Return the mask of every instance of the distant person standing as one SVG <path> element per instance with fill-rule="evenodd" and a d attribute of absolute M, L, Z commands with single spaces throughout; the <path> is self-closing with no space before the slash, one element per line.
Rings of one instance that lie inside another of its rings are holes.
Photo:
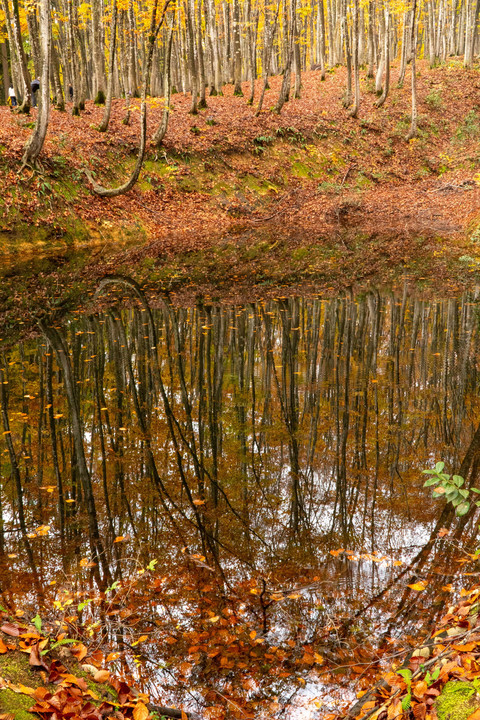
<path fill-rule="evenodd" d="M 35 78 L 31 83 L 32 101 L 32 105 L 33 107 L 37 107 L 37 94 L 39 90 L 40 86 L 40 82 L 38 78 Z"/>
<path fill-rule="evenodd" d="M 13 85 L 10 85 L 8 93 L 9 95 L 9 100 L 12 108 L 17 106 L 17 100 L 15 92 Z"/>
<path fill-rule="evenodd" d="M 71 84 L 69 84 L 68 89 L 69 100 L 72 102 L 73 100 L 73 88 Z"/>

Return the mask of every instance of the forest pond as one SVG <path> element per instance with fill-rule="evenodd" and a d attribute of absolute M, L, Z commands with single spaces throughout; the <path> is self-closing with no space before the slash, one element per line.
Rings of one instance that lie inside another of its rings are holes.
<path fill-rule="evenodd" d="M 129 674 L 151 694 L 152 700 L 198 713 L 207 718 L 321 718 L 346 706 L 386 662 L 419 639 L 470 578 L 472 567 L 463 560 L 477 521 L 469 513 L 459 522 L 423 485 L 422 470 L 441 460 L 455 473 L 475 445 L 480 406 L 478 391 L 480 351 L 479 300 L 474 292 L 454 299 L 425 300 L 409 294 L 373 291 L 358 297 L 286 298 L 235 306 L 214 303 L 179 309 L 166 298 L 151 307 L 136 284 L 125 278 L 102 282 L 99 292 L 105 308 L 92 314 L 78 312 L 62 323 L 41 326 L 38 336 L 8 347 L 1 356 L 1 602 L 30 616 L 39 608 L 68 632 L 79 632 L 108 653 L 112 671 Z"/>

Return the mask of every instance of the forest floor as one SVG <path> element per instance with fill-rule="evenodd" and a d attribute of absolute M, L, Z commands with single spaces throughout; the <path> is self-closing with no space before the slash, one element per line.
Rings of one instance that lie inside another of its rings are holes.
<path fill-rule="evenodd" d="M 373 80 L 361 77 L 362 102 L 358 119 L 351 118 L 343 106 L 345 69 L 335 67 L 322 82 L 318 71 L 303 74 L 302 98 L 289 101 L 279 116 L 272 112 L 281 78 L 273 78 L 260 116 L 247 104 L 248 84 L 243 97 L 233 97 L 231 85 L 220 97 L 208 97 L 208 108 L 195 115 L 189 114 L 190 98 L 178 93 L 172 97 L 169 127 L 161 150 L 150 147 L 139 182 L 129 194 L 106 200 L 92 194 L 83 170 L 88 166 L 105 186 L 121 184 L 133 168 L 138 144 L 138 102 L 131 105 L 130 125 L 122 124 L 126 114 L 125 101 L 115 100 L 109 132 L 96 131 L 104 109 L 89 102 L 80 118 L 53 110 L 40 173 L 17 172 L 34 119 L 0 107 L 0 231 L 3 272 L 0 334 L 38 308 L 69 307 L 106 273 L 124 272 L 150 284 L 153 292 L 168 291 L 181 303 L 198 298 L 238 300 L 295 292 L 299 285 L 324 293 L 377 284 L 392 285 L 408 279 L 421 289 L 455 293 L 480 277 L 480 89 L 479 69 L 464 70 L 460 59 L 451 59 L 446 66 L 430 69 L 425 62 L 418 65 L 419 137 L 406 142 L 410 109 L 409 68 L 404 88 L 397 87 L 398 68 L 393 67 L 390 94 L 382 108 L 377 108 Z M 151 99 L 149 114 L 150 135 L 161 119 L 163 100 Z"/>

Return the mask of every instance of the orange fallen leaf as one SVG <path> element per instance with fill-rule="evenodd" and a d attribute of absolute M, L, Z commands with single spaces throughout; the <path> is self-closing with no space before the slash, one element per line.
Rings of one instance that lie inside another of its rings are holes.
<path fill-rule="evenodd" d="M 145 720 L 149 717 L 149 713 L 148 709 L 143 702 L 139 701 L 136 705 L 133 711 L 133 716 L 134 720 Z"/>

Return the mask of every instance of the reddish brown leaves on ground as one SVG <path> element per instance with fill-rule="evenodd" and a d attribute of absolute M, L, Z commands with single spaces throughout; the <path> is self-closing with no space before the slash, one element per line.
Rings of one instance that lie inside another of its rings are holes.
<path fill-rule="evenodd" d="M 92 679 L 98 684 L 98 693 L 91 689 L 84 677 L 77 676 L 62 661 L 47 654 L 49 646 L 55 643 L 59 639 L 45 637 L 28 626 L 17 625 L 6 621 L 0 628 L 3 633 L 15 638 L 15 642 L 7 645 L 0 638 L 0 653 L 11 652 L 23 652 L 29 655 L 29 665 L 35 670 L 40 671 L 39 680 L 44 683 L 34 689 L 20 683 L 15 685 L 7 678 L 1 678 L 2 687 L 7 687 L 15 692 L 30 695 L 34 703 L 29 711 L 37 713 L 43 720 L 102 720 L 113 717 L 117 720 L 147 720 L 150 714 L 146 704 L 148 700 L 147 696 L 133 690 L 125 682 L 111 676 L 110 670 L 100 668 L 104 661 L 103 653 L 96 648 L 88 657 L 88 649 L 83 643 L 77 642 L 69 650 L 69 656 L 80 662 L 86 658 L 89 668 L 97 669 Z M 9 720 L 8 715 L 0 715 L 0 720 Z M 108 686 L 112 689 L 107 698 L 105 690 Z"/>
<path fill-rule="evenodd" d="M 431 633 L 430 639 L 414 651 L 405 662 L 392 667 L 391 671 L 385 674 L 371 690 L 362 691 L 358 695 L 365 698 L 363 705 L 361 700 L 345 714 L 331 715 L 329 720 L 341 720 L 367 717 L 373 720 L 436 720 L 437 715 L 435 707 L 437 699 L 448 682 L 454 680 L 460 683 L 478 681 L 480 677 L 480 621 L 478 613 L 478 604 L 480 597 L 480 587 L 476 586 L 470 590 L 461 592 L 463 599 L 457 606 L 452 606 L 440 622 L 438 628 Z M 468 720 L 477 720 L 480 716 L 480 710 L 475 710 Z"/>

